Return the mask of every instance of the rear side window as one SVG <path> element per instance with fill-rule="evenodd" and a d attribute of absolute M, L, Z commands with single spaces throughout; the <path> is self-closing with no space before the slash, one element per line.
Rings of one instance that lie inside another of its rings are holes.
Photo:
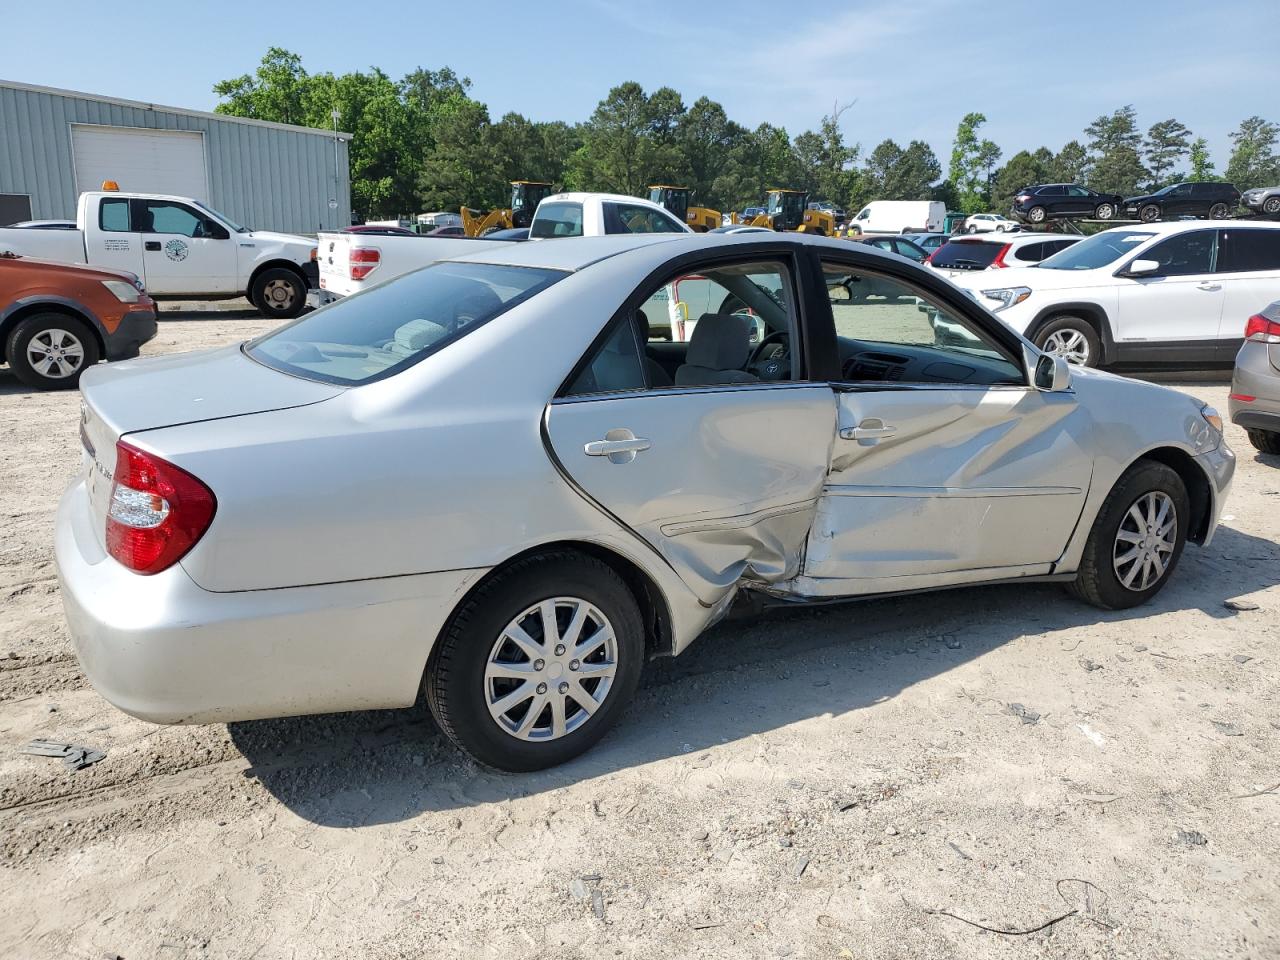
<path fill-rule="evenodd" d="M 308 379 L 344 385 L 358 385 L 396 374 L 472 332 L 517 304 L 531 298 L 567 274 L 560 271 L 500 265 L 441 262 L 338 301 L 246 345 L 248 356 L 282 372 Z"/>
<path fill-rule="evenodd" d="M 646 207 L 606 202 L 603 207 L 606 234 L 684 232 L 682 226 L 662 212 Z"/>
<path fill-rule="evenodd" d="M 530 229 L 530 238 L 570 237 L 583 235 L 583 211 L 581 203 L 565 202 L 540 204 Z"/>
<path fill-rule="evenodd" d="M 1045 245 L 1044 243 L 1033 243 L 1017 247 L 1013 251 L 1013 255 L 1014 259 L 1030 263 L 1034 263 L 1043 258 Z"/>
<path fill-rule="evenodd" d="M 1063 185 L 1050 185 L 1040 189 L 1037 195 L 1049 197 L 1054 196 L 1061 196 L 1065 195 L 1066 189 Z"/>
<path fill-rule="evenodd" d="M 105 232 L 130 232 L 130 201 L 126 198 L 102 199 L 99 209 L 99 228 Z"/>
<path fill-rule="evenodd" d="M 1251 229 L 1221 230 L 1218 268 L 1218 272 L 1280 272 L 1280 230 Z"/>
<path fill-rule="evenodd" d="M 966 270 L 983 270 L 991 265 L 1005 244 L 966 239 L 948 241 L 935 252 L 930 262 L 933 266 L 945 269 Z"/>

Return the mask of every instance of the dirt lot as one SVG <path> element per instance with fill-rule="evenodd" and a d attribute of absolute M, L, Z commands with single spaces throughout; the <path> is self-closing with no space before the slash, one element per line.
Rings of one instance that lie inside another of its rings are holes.
<path fill-rule="evenodd" d="M 989 587 L 723 624 L 678 660 L 656 664 L 624 723 L 586 758 L 545 775 L 510 777 L 479 769 L 446 744 L 422 710 L 187 728 L 156 728 L 116 712 L 85 683 L 68 644 L 50 555 L 55 502 L 79 465 L 76 394 L 31 394 L 0 369 L 0 514 L 0 956 L 27 958 L 599 957 L 992 958 L 1015 957 L 1280 957 L 1280 680 L 1276 670 L 1280 615 L 1280 460 L 1258 457 L 1236 428 L 1228 435 L 1241 460 L 1224 525 L 1210 549 L 1189 548 L 1174 581 L 1148 609 L 1112 615 L 1081 606 L 1052 586 Z M 148 354 L 241 340 L 265 327 L 247 312 L 169 314 Z M 107 750 L 104 761 L 79 773 L 17 751 L 33 737 L 72 741 Z M 1225 409 L 1227 388 L 1220 380 L 1188 389 Z M 966 922 L 1022 931 L 1071 915 L 1023 937 L 990 933 Z M 1253 600 L 1259 610 L 1229 611 L 1226 598 Z"/>

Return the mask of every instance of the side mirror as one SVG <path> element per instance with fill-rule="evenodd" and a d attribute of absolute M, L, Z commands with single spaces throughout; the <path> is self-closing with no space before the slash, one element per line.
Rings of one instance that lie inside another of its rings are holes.
<path fill-rule="evenodd" d="M 1032 374 L 1033 387 L 1044 392 L 1062 392 L 1069 389 L 1071 382 L 1071 373 L 1070 366 L 1064 358 L 1042 353 L 1036 359 Z"/>
<path fill-rule="evenodd" d="M 1148 276 L 1157 273 L 1160 269 L 1160 264 L 1158 261 L 1146 259 L 1136 259 L 1130 263 L 1126 271 L 1126 275 L 1133 276 Z"/>

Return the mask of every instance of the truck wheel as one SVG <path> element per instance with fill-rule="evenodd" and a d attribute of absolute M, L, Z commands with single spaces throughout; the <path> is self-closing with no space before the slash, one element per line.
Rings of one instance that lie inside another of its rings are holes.
<path fill-rule="evenodd" d="M 22 320 L 10 334 L 6 350 L 11 368 L 20 381 L 36 389 L 69 389 L 77 386 L 83 370 L 97 363 L 101 356 L 93 331 L 82 321 L 60 312 L 36 313 Z"/>
<path fill-rule="evenodd" d="M 256 277 L 249 293 L 249 298 L 263 316 L 269 319 L 291 319 L 299 315 L 305 305 L 307 291 L 305 283 L 299 275 L 285 268 L 272 268 L 263 271 Z"/>

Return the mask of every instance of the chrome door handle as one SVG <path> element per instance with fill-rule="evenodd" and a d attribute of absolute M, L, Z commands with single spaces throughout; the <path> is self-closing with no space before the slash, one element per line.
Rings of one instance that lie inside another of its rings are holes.
<path fill-rule="evenodd" d="M 1220 289 L 1222 284 L 1210 282 L 1201 282 L 1196 284 L 1197 289 L 1207 291 L 1216 291 Z"/>
<path fill-rule="evenodd" d="M 607 456 L 612 463 L 628 463 L 635 459 L 637 453 L 650 449 L 652 445 L 650 440 L 636 437 L 626 428 L 607 431 L 605 439 L 586 443 L 584 449 L 585 455 L 597 457 Z"/>
<path fill-rule="evenodd" d="M 858 426 L 840 429 L 839 434 L 842 439 L 874 442 L 886 438 L 894 436 L 897 432 L 897 427 L 885 425 L 883 421 L 877 418 L 866 418 Z"/>

